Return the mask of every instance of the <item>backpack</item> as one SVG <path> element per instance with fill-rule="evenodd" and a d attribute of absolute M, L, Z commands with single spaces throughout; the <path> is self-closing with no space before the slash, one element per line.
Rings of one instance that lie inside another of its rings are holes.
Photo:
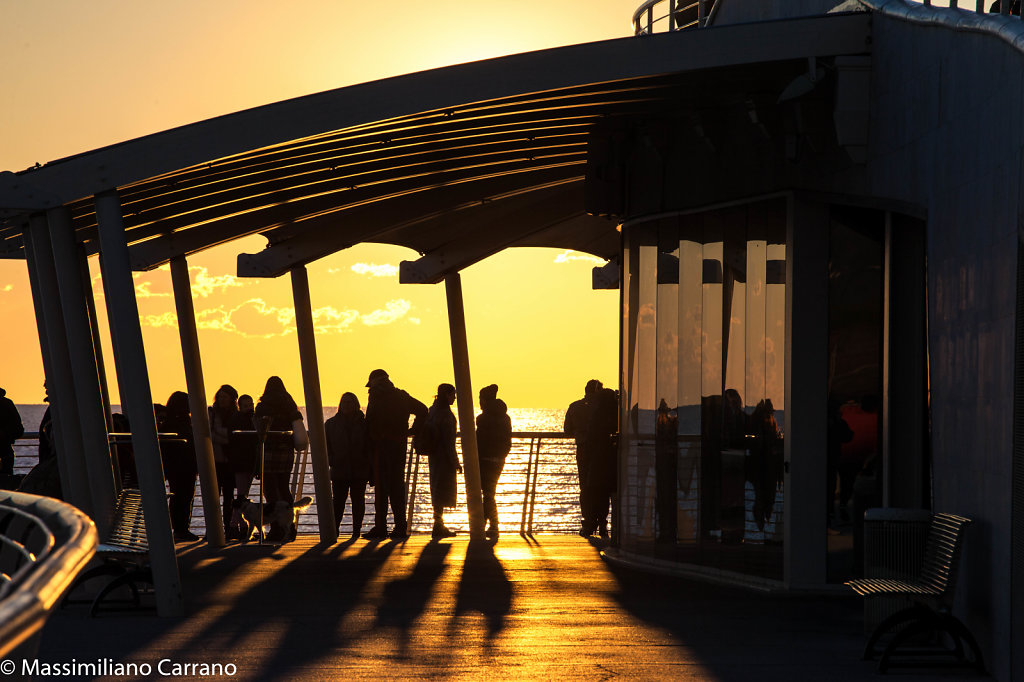
<path fill-rule="evenodd" d="M 435 453 L 440 439 L 438 426 L 435 421 L 428 417 L 424 419 L 417 418 L 414 422 L 413 427 L 413 446 L 416 452 L 423 454 L 431 454 Z"/>

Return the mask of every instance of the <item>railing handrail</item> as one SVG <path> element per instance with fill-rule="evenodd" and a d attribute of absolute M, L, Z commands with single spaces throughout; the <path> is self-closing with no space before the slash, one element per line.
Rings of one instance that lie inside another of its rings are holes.
<path fill-rule="evenodd" d="M 33 564 L 34 568 L 22 575 L 0 601 L 0 658 L 8 658 L 13 651 L 29 643 L 40 631 L 54 605 L 95 553 L 97 542 L 97 533 L 94 523 L 81 511 L 59 500 L 7 490 L 0 490 L 0 505 L 10 507 L 39 519 L 53 534 L 55 543 L 51 551 L 43 558 Z M 20 654 L 32 653 L 21 649 Z"/>
<path fill-rule="evenodd" d="M 665 32 L 691 28 L 703 28 L 711 25 L 717 12 L 721 0 L 646 0 L 635 11 L 632 18 L 632 23 L 634 30 L 634 35 L 647 35 L 654 32 L 654 26 L 667 21 L 668 27 Z M 696 9 L 696 18 L 681 26 L 677 24 L 677 17 L 689 9 L 691 13 Z M 668 4 L 667 12 L 663 15 L 654 18 L 655 7 Z M 646 14 L 646 22 L 642 21 Z"/>

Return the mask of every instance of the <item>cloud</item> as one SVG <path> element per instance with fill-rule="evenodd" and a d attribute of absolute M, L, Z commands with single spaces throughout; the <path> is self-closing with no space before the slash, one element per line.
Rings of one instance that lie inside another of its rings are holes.
<path fill-rule="evenodd" d="M 372 326 L 385 325 L 396 321 L 406 315 L 411 309 L 411 303 L 403 299 L 397 299 L 387 302 L 384 308 L 375 310 L 372 312 L 361 316 L 362 321 L 365 325 Z"/>
<path fill-rule="evenodd" d="M 191 287 L 193 295 L 202 298 L 206 298 L 216 291 L 230 288 L 241 287 L 245 285 L 234 275 L 228 274 L 212 276 L 209 273 L 208 268 L 200 266 L 189 267 L 190 273 L 194 273 L 193 280 Z"/>
<path fill-rule="evenodd" d="M 398 266 L 387 264 L 356 263 L 351 266 L 351 270 L 358 274 L 376 277 L 393 277 L 397 275 L 399 271 Z"/>
<path fill-rule="evenodd" d="M 295 313 L 293 307 L 278 307 L 267 304 L 263 299 L 253 298 L 233 307 L 222 306 L 196 311 L 196 321 L 198 329 L 219 331 L 247 338 L 271 338 L 295 333 Z M 359 321 L 368 326 L 378 326 L 393 323 L 405 317 L 412 308 L 411 302 L 402 299 L 388 301 L 384 307 L 364 314 L 352 309 L 338 309 L 331 306 L 320 307 L 312 311 L 315 334 L 346 333 Z M 141 322 L 148 327 L 177 327 L 177 318 L 174 313 L 169 312 L 158 315 L 145 315 Z M 410 318 L 410 323 L 419 324 L 419 318 Z"/>
<path fill-rule="evenodd" d="M 555 257 L 554 262 L 559 264 L 564 263 L 568 263 L 578 261 L 592 263 L 596 265 L 603 265 L 608 261 L 592 255 L 570 250 L 566 250 Z"/>
<path fill-rule="evenodd" d="M 8 284 L 3 286 L 2 291 L 5 293 L 10 292 L 14 289 L 14 285 Z"/>

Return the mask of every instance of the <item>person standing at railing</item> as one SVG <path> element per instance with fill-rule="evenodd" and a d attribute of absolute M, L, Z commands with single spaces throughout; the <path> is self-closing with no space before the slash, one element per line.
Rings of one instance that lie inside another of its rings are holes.
<path fill-rule="evenodd" d="M 373 472 L 375 487 L 375 526 L 362 537 L 373 540 L 379 540 L 387 537 L 387 516 L 389 503 L 394 517 L 394 529 L 390 535 L 391 539 L 404 539 L 408 537 L 408 527 L 406 517 L 406 490 L 404 476 L 407 443 L 409 432 L 409 416 L 414 415 L 419 421 L 427 417 L 427 407 L 404 391 L 395 387 L 384 369 L 375 369 L 370 373 L 367 384 L 369 395 L 366 415 L 373 452 Z"/>
<path fill-rule="evenodd" d="M 332 482 L 335 520 L 336 527 L 340 525 L 347 499 L 351 495 L 352 513 L 352 539 L 358 539 L 365 512 L 365 492 L 370 470 L 370 442 L 367 424 L 356 395 L 348 391 L 341 396 L 338 413 L 325 422 L 326 442 Z"/>
<path fill-rule="evenodd" d="M 584 509 L 583 525 L 580 534 L 585 537 L 592 535 L 595 531 L 599 531 L 602 538 L 608 538 L 607 524 L 611 498 L 615 491 L 617 476 L 615 435 L 618 429 L 618 400 L 613 389 L 602 388 L 597 391 L 593 399 L 591 415 L 586 432 L 585 441 L 586 451 L 589 459 L 584 487 L 587 505 Z"/>
<path fill-rule="evenodd" d="M 193 437 L 188 394 L 176 390 L 168 399 L 164 410 L 158 422 L 160 432 L 175 435 L 172 439 L 162 440 L 160 446 L 165 476 L 167 480 L 171 496 L 168 504 L 174 539 L 181 542 L 191 542 L 201 539 L 190 531 L 190 525 L 197 474 L 197 463 L 193 447 Z"/>
<path fill-rule="evenodd" d="M 278 501 L 290 505 L 294 503 L 289 486 L 289 478 L 294 465 L 296 450 L 304 449 L 308 444 L 308 439 L 301 414 L 294 400 L 286 390 L 282 380 L 276 376 L 271 376 L 267 381 L 264 392 L 255 408 L 256 422 L 265 417 L 270 419 L 269 433 L 265 442 L 264 457 L 263 487 L 267 505 L 273 507 Z"/>
<path fill-rule="evenodd" d="M 0 387 L 0 488 L 15 488 L 15 483 L 13 473 L 15 455 L 13 446 L 16 440 L 24 434 L 24 427 L 20 414 L 12 400 L 6 397 L 6 391 Z"/>
<path fill-rule="evenodd" d="M 438 386 L 434 402 L 429 409 L 427 417 L 421 429 L 414 437 L 414 445 L 418 452 L 427 455 L 428 461 L 431 499 L 434 517 L 432 536 L 435 540 L 455 536 L 456 532 L 446 527 L 443 518 L 444 508 L 454 508 L 457 503 L 457 473 L 462 473 L 462 468 L 458 458 L 456 448 L 457 420 L 451 408 L 457 397 L 455 386 L 447 383 L 443 383 Z"/>
<path fill-rule="evenodd" d="M 585 511 L 588 507 L 586 496 L 587 465 L 588 461 L 586 449 L 586 434 L 592 410 L 594 397 L 604 386 L 599 380 L 592 379 L 585 384 L 585 397 L 570 404 L 566 412 L 563 429 L 566 434 L 575 440 L 575 453 L 580 491 L 580 504 L 581 514 L 585 515 Z"/>
<path fill-rule="evenodd" d="M 214 395 L 214 404 L 208 409 L 217 480 L 222 495 L 223 519 L 225 532 L 228 537 L 232 535 L 230 525 L 235 483 L 229 459 L 232 425 L 238 410 L 237 405 L 238 392 L 231 385 L 222 385 Z"/>
<path fill-rule="evenodd" d="M 247 541 L 246 533 L 248 525 L 242 515 L 242 508 L 247 500 L 258 467 L 259 449 L 259 440 L 256 430 L 254 400 L 249 394 L 243 394 L 237 399 L 238 410 L 232 418 L 230 440 L 228 455 L 231 470 L 234 478 L 235 498 L 232 504 L 229 537 Z"/>
<path fill-rule="evenodd" d="M 512 444 L 511 435 L 512 431 L 511 422 L 505 402 L 497 397 L 498 385 L 492 384 L 481 389 L 479 395 L 481 414 L 477 416 L 476 426 L 484 513 L 489 524 L 484 535 L 490 539 L 497 539 L 499 535 L 499 523 L 496 500 L 496 488 Z"/>

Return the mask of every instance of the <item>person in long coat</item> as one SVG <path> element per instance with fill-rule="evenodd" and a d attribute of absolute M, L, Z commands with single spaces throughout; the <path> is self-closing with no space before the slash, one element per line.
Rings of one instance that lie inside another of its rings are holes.
<path fill-rule="evenodd" d="M 331 475 L 336 526 L 340 525 L 347 499 L 351 496 L 352 512 L 352 539 L 359 537 L 365 512 L 365 492 L 370 473 L 370 443 L 367 424 L 356 394 L 347 391 L 341 397 L 338 413 L 325 422 L 326 442 Z"/>
<path fill-rule="evenodd" d="M 590 460 L 587 478 L 587 491 L 588 509 L 584 510 L 583 527 L 580 534 L 586 537 L 598 529 L 602 537 L 608 538 L 607 519 L 610 509 L 611 498 L 614 493 L 617 479 L 616 436 L 618 428 L 618 401 L 614 390 L 602 388 L 595 397 L 594 409 L 586 433 L 586 445 Z"/>
<path fill-rule="evenodd" d="M 394 528 L 390 535 L 392 539 L 402 540 L 408 537 L 408 526 L 406 518 L 406 491 L 404 475 L 408 438 L 410 431 L 408 419 L 414 415 L 418 420 L 426 420 L 427 406 L 395 386 L 384 369 L 375 369 L 369 375 L 367 385 L 369 393 L 366 415 L 373 451 L 372 473 L 375 485 L 375 526 L 362 537 L 373 540 L 379 540 L 389 537 L 387 530 L 387 513 L 390 504 L 394 520 Z"/>
<path fill-rule="evenodd" d="M 497 539 L 499 532 L 499 523 L 496 500 L 496 487 L 511 448 L 511 422 L 505 402 L 497 397 L 498 385 L 492 384 L 481 389 L 479 395 L 481 410 L 476 423 L 478 449 L 480 464 L 480 473 L 484 512 L 488 523 L 485 536 L 491 539 Z"/>
<path fill-rule="evenodd" d="M 456 450 L 457 419 L 450 408 L 456 398 L 456 389 L 452 384 L 443 383 L 438 386 L 435 400 L 429 409 L 424 427 L 426 431 L 423 436 L 415 438 L 418 451 L 427 455 L 429 472 L 430 488 L 434 519 L 432 537 L 437 539 L 455 536 L 456 532 L 446 527 L 443 518 L 444 509 L 456 507 L 457 501 L 457 483 L 456 474 L 462 471 Z"/>
<path fill-rule="evenodd" d="M 294 502 L 289 486 L 289 479 L 295 460 L 295 441 L 293 435 L 270 433 L 265 440 L 264 457 L 263 486 L 266 503 L 271 506 L 280 501 L 290 504 Z M 295 421 L 302 422 L 302 416 L 294 400 L 286 390 L 281 379 L 272 375 L 267 381 L 264 392 L 255 408 L 255 416 L 257 424 L 265 417 L 270 419 L 269 432 L 282 432 L 293 431 Z"/>
<path fill-rule="evenodd" d="M 234 475 L 230 463 L 231 432 L 237 411 L 238 391 L 226 383 L 218 389 L 214 397 L 214 404 L 209 407 L 209 419 L 218 486 L 222 496 L 223 518 L 226 535 L 232 535 L 230 526 L 235 485 Z"/>
<path fill-rule="evenodd" d="M 19 413 L 13 401 L 6 397 L 6 391 L 0 387 L 0 486 L 10 485 L 13 481 L 14 461 L 15 457 L 14 442 L 24 434 L 24 426 Z"/>

